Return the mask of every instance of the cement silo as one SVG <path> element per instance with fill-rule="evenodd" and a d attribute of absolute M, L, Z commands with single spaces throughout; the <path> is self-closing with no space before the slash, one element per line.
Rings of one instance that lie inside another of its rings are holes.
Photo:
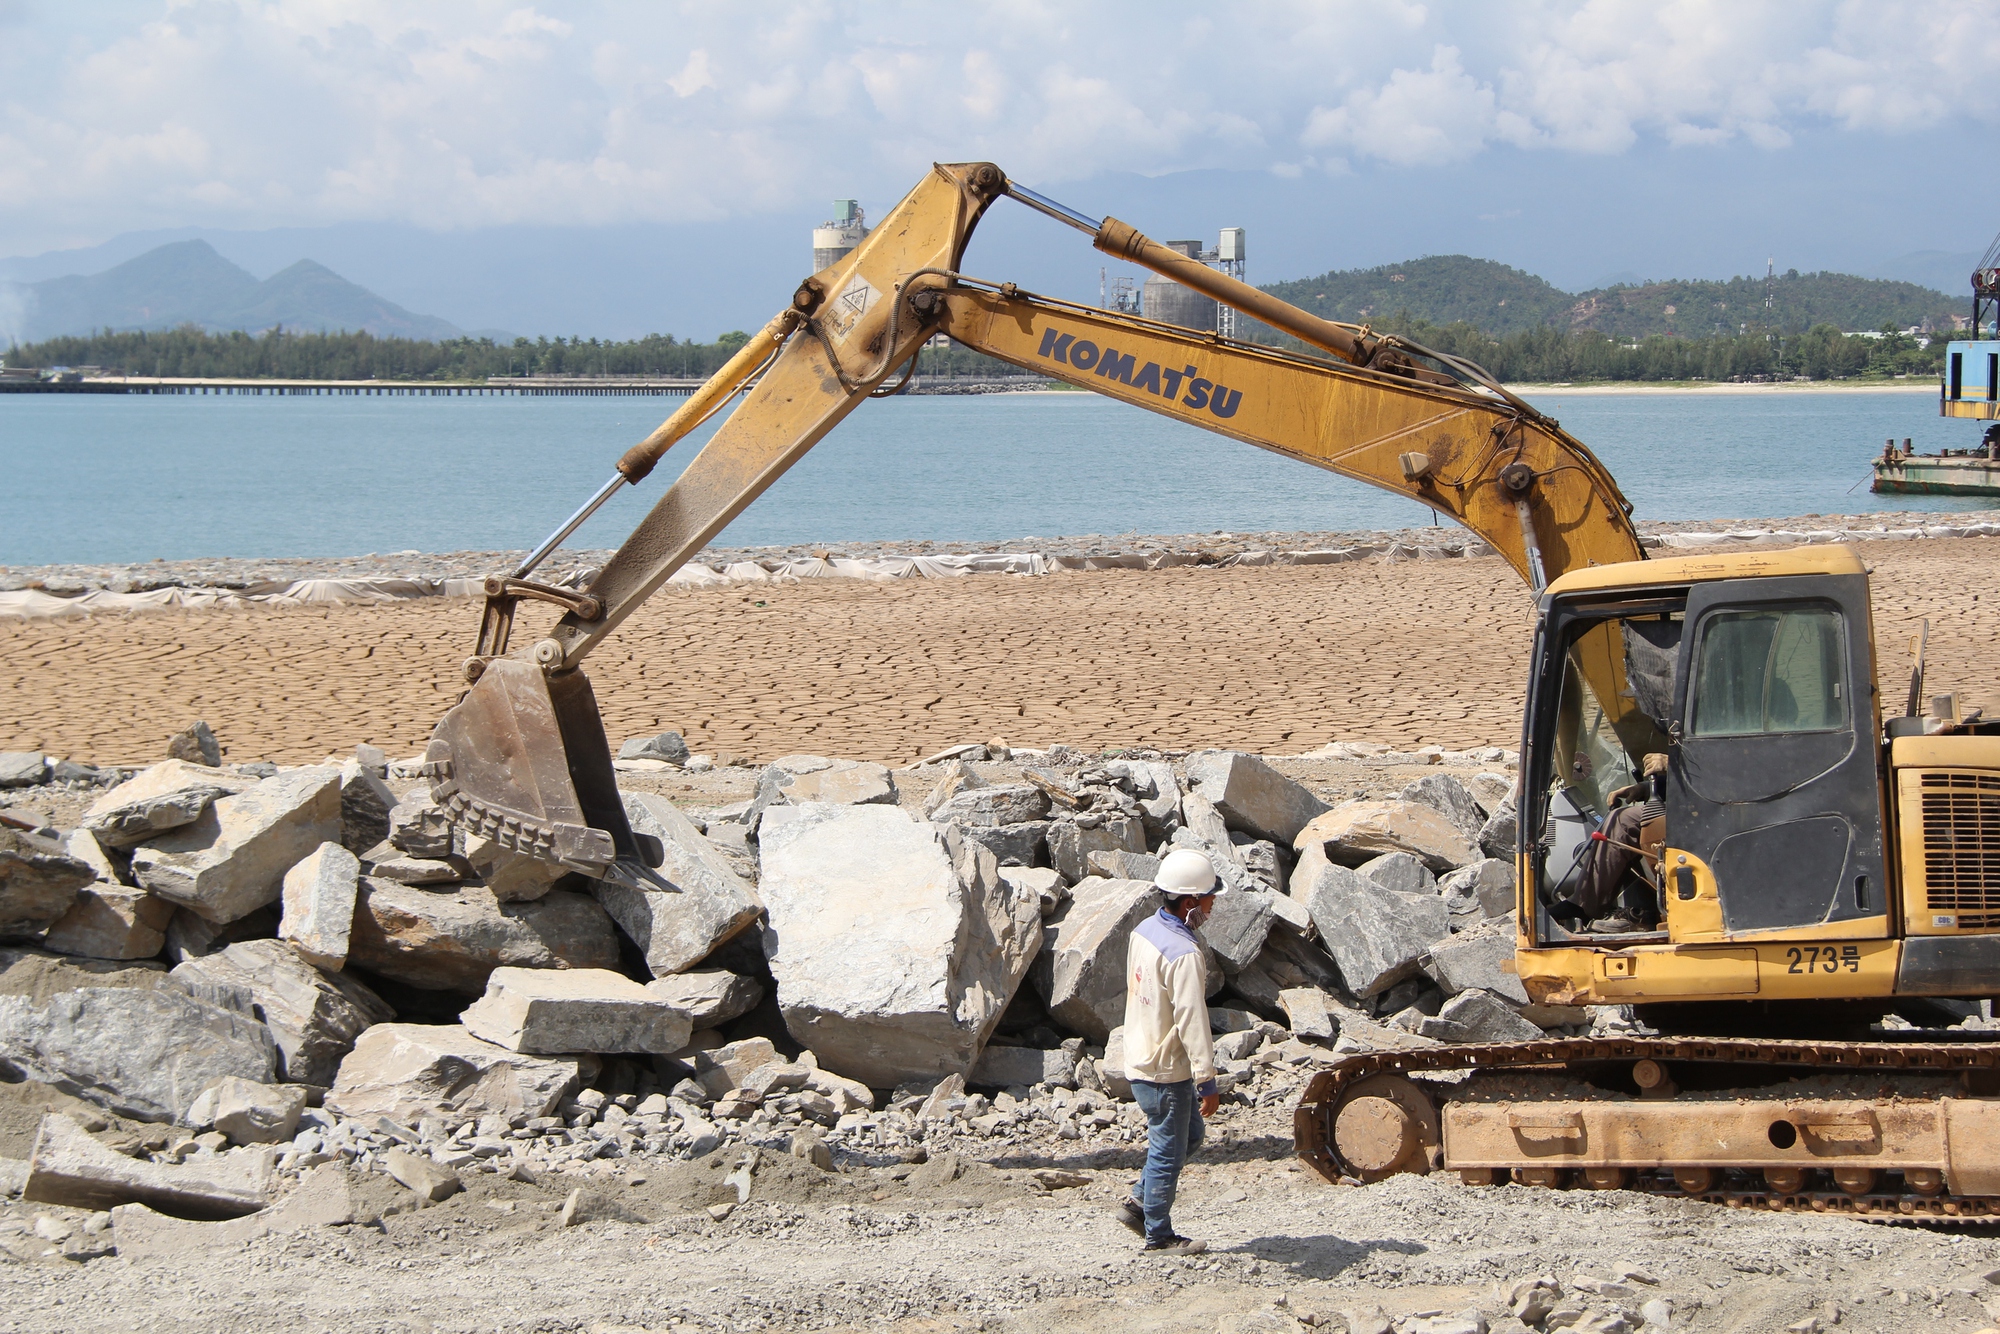
<path fill-rule="evenodd" d="M 813 272 L 819 272 L 845 258 L 868 234 L 864 212 L 854 199 L 834 200 L 834 216 L 813 231 Z"/>
<path fill-rule="evenodd" d="M 1146 318 L 1203 331 L 1213 331 L 1216 327 L 1218 306 L 1215 300 L 1162 276 L 1156 274 L 1146 277 L 1141 294 L 1142 312 Z M 1163 242 L 1167 248 L 1197 260 L 1205 259 L 1200 241 L 1181 240 Z"/>

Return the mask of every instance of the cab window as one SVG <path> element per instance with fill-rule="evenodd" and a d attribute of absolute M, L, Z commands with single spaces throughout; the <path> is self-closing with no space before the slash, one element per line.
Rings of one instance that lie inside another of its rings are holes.
<path fill-rule="evenodd" d="M 1848 712 L 1843 676 L 1842 625 L 1838 611 L 1828 607 L 1794 606 L 1723 611 L 1704 618 L 1697 657 L 1689 733 L 1694 737 L 1844 730 L 1847 726 Z"/>

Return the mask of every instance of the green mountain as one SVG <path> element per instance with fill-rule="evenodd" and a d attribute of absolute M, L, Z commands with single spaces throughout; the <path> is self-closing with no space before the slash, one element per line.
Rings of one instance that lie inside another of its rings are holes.
<path fill-rule="evenodd" d="M 1951 327 L 1951 316 L 1968 314 L 1968 303 L 1911 283 L 1824 272 L 1802 275 L 1794 270 L 1770 280 L 1747 276 L 1726 281 L 1666 281 L 1580 293 L 1568 313 L 1569 328 L 1591 328 L 1619 338 L 1641 338 L 1654 334 L 1702 335 L 1737 332 L 1744 326 L 1803 330 L 1824 323 L 1851 332 L 1893 327 Z"/>
<path fill-rule="evenodd" d="M 1623 340 L 1658 335 L 1701 336 L 1739 330 L 1741 326 L 1804 329 L 1823 323 L 1850 331 L 1919 326 L 1949 329 L 1953 315 L 1964 315 L 1966 303 L 1917 284 L 1825 272 L 1802 275 L 1793 270 L 1767 283 L 1762 277 L 1740 277 L 1725 281 L 1647 281 L 1570 294 L 1535 276 L 1492 261 L 1451 254 L 1373 268 L 1330 272 L 1316 277 L 1268 285 L 1261 289 L 1322 317 L 1350 323 L 1381 322 L 1400 314 L 1438 326 L 1462 322 L 1497 336 L 1537 329 L 1594 330 Z"/>
<path fill-rule="evenodd" d="M 1322 318 L 1349 323 L 1380 321 L 1401 312 L 1434 324 L 1467 323 L 1493 334 L 1561 324 L 1574 298 L 1538 277 L 1493 261 L 1453 255 L 1424 257 L 1406 263 L 1361 270 L 1334 271 L 1316 277 L 1270 285 L 1261 289 Z"/>
<path fill-rule="evenodd" d="M 6 331 L 24 341 L 103 330 L 164 330 L 190 323 L 209 330 L 258 332 L 277 326 L 304 331 L 362 330 L 380 337 L 449 339 L 462 332 L 447 321 L 409 312 L 310 260 L 301 261 L 263 281 L 220 256 L 206 241 L 192 240 L 164 245 L 98 274 L 66 276 L 14 287 L 24 327 Z"/>

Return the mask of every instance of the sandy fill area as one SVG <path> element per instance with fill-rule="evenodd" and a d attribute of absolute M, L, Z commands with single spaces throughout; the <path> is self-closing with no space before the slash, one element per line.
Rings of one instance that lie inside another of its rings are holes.
<path fill-rule="evenodd" d="M 1533 607 L 1528 592 L 1498 558 L 1320 566 L 1074 573 L 1038 578 L 991 576 L 871 583 L 845 579 L 661 593 L 587 662 L 612 740 L 679 729 L 695 750 L 756 760 L 800 751 L 900 763 L 951 744 L 999 737 L 1014 745 L 1220 747 L 1298 754 L 1336 738 L 1457 747 L 1516 744 Z M 0 749 L 37 750 L 97 763 L 150 763 L 163 755 L 166 738 L 198 717 L 210 722 L 233 759 L 305 763 L 369 740 L 400 756 L 415 753 L 462 688 L 458 668 L 477 635 L 477 601 L 117 615 L 0 627 Z M 2000 586 L 1993 538 L 1863 544 L 1857 548 L 1874 570 L 1877 657 L 1886 706 L 1901 711 L 1912 631 L 1928 617 L 1932 688 L 2000 708 Z M 530 643 L 540 623 L 525 612 L 515 643 Z"/>

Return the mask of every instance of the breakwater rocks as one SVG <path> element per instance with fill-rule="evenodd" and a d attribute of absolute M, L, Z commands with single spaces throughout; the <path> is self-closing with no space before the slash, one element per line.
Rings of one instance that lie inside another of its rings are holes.
<path fill-rule="evenodd" d="M 216 740 L 200 725 L 175 738 L 172 757 L 141 771 L 105 771 L 30 754 L 0 756 L 9 804 L 0 808 L 0 1064 L 65 1100 L 0 1181 L 47 1203 L 213 1219 L 268 1213 L 329 1162 L 388 1176 L 415 1201 L 439 1200 L 477 1173 L 536 1178 L 610 1161 L 796 1158 L 823 1170 L 927 1161 L 961 1149 L 1134 1145 L 1144 1132 L 1120 1062 L 1125 935 L 1160 902 L 1149 878 L 1168 849 L 1198 849 L 1231 889 L 1203 930 L 1222 1087 L 1234 1106 L 1277 1108 L 1322 1064 L 1346 1051 L 1575 1032 L 1617 1016 L 1532 1006 L 1510 972 L 1514 757 L 1504 750 L 1395 752 L 1377 744 L 1335 743 L 1311 758 L 1401 777 L 1395 789 L 1344 801 L 1244 752 L 1011 751 L 1002 741 L 953 747 L 907 769 L 801 754 L 756 767 L 749 797 L 703 810 L 642 788 L 718 770 L 672 734 L 628 740 L 618 759 L 633 827 L 660 840 L 666 888 L 639 890 L 564 874 L 455 831 L 402 764 L 369 745 L 317 765 L 221 764 Z M 100 1230 L 75 1233 L 79 1248 L 113 1244 Z"/>

